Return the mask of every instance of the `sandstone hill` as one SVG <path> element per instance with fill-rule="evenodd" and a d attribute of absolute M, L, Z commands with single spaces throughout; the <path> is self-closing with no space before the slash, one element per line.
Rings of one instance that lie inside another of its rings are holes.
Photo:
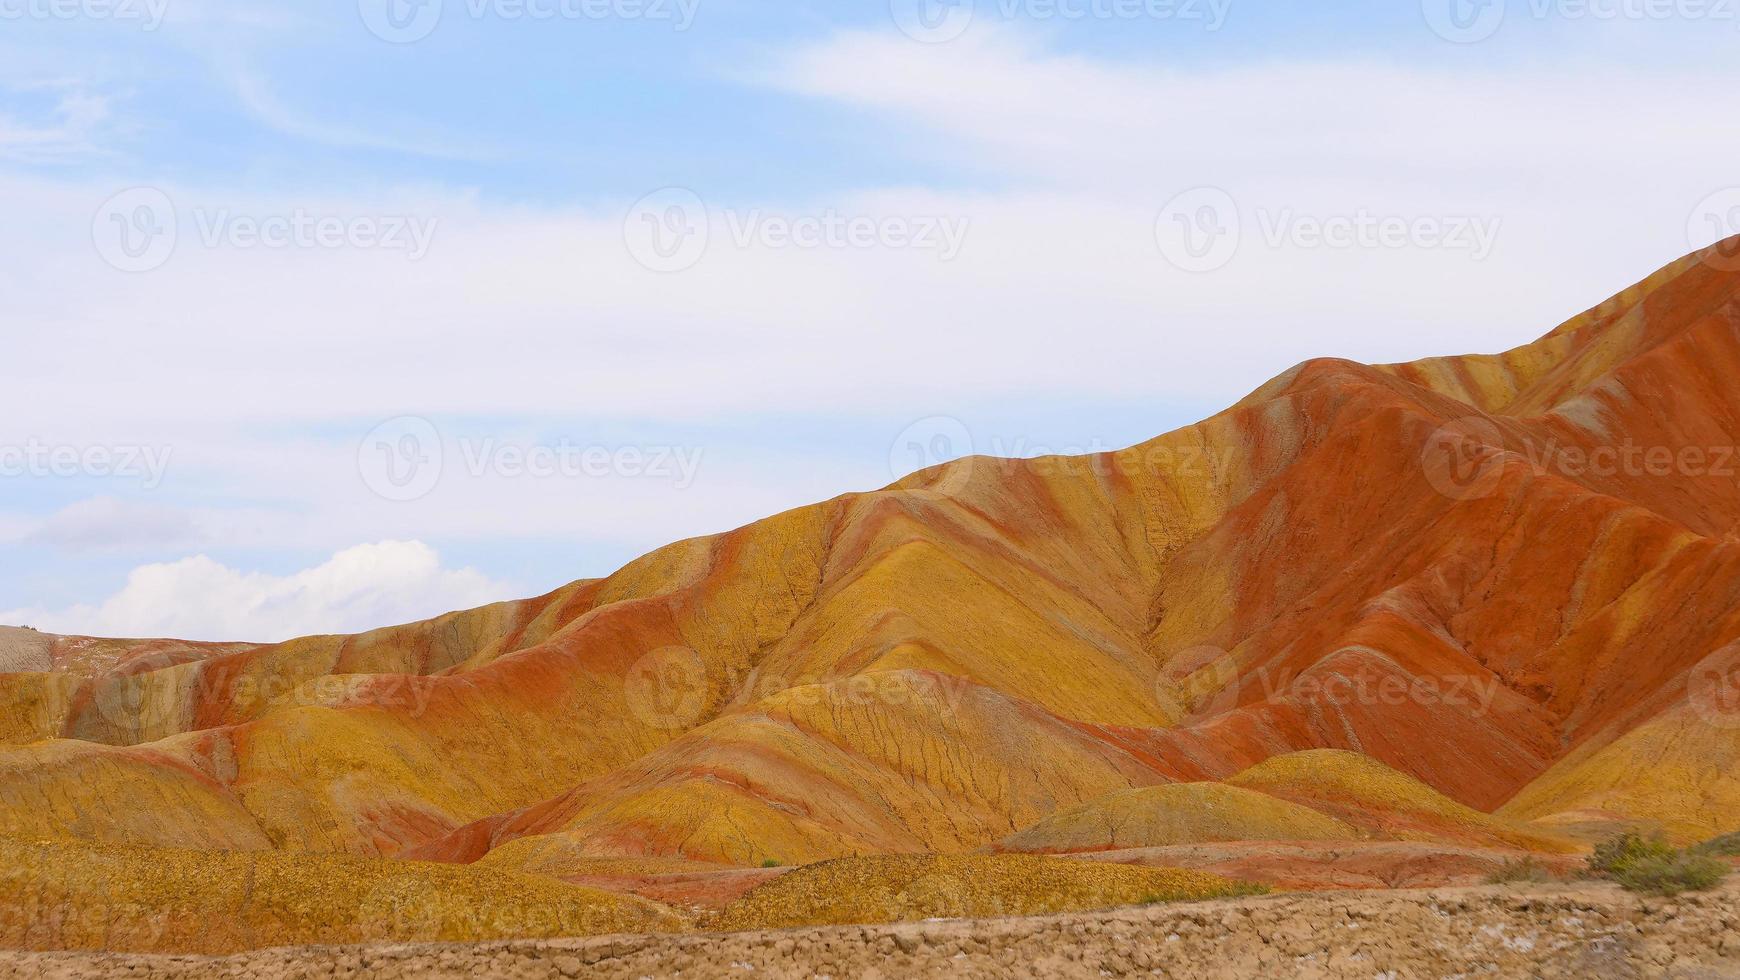
<path fill-rule="evenodd" d="M 1740 284 L 1728 245 L 1683 259 L 1533 343 L 1506 353 L 1374 366 L 1329 359 L 1300 364 L 1216 417 L 1115 454 L 1026 460 L 968 459 L 644 556 L 608 578 L 409 626 L 266 645 L 3 636 L 12 673 L 0 675 L 0 835 L 25 841 L 434 861 L 578 880 L 608 861 L 666 861 L 685 869 L 798 865 L 860 854 L 1073 853 L 1244 841 L 1418 843 L 1565 853 L 1618 826 L 1647 826 L 1688 842 L 1740 829 Z"/>

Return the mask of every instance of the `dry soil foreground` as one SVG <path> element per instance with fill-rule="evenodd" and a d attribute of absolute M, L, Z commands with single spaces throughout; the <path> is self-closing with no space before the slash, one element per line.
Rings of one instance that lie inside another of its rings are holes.
<path fill-rule="evenodd" d="M 0 957 L 0 978 L 171 977 L 603 977 L 1051 977 L 1153 976 L 1206 978 L 1293 977 L 1423 978 L 1428 977 L 1704 978 L 1740 977 L 1740 883 L 1731 882 L 1720 891 L 1670 900 L 1639 898 L 1602 884 L 1291 895 L 1127 909 L 1065 916 L 707 935 L 634 936 L 572 941 L 270 950 L 226 958 L 84 954 L 6 954 Z"/>

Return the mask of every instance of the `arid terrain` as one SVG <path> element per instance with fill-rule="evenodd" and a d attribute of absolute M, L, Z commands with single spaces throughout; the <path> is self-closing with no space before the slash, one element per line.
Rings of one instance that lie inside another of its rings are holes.
<path fill-rule="evenodd" d="M 651 976 L 855 977 L 1150 976 L 1236 980 L 1259 976 L 1366 978 L 1506 977 L 1709 980 L 1740 977 L 1740 887 L 1673 900 L 1643 900 L 1608 886 L 1581 885 L 1302 895 L 1122 909 L 1089 915 L 752 932 L 726 935 L 613 937 L 591 940 L 473 944 L 460 946 L 412 945 L 271 950 L 225 958 L 75 954 L 0 954 L 0 977 L 54 980 L 111 976 L 158 980 L 198 977 L 378 977 L 635 978 Z"/>
<path fill-rule="evenodd" d="M 1740 267 L 1729 244 L 1681 260 L 1524 348 L 1376 367 L 1330 359 L 1302 363 L 1212 419 L 1114 454 L 1015 460 L 971 458 L 644 556 L 604 580 L 372 633 L 265 644 L 100 639 L 0 630 L 0 947 L 218 956 L 280 946 L 564 939 L 524 945 L 255 954 L 248 960 L 102 960 L 141 977 L 205 967 L 271 975 L 368 962 L 449 972 L 563 972 L 591 957 L 601 975 L 663 973 L 684 960 L 781 975 L 990 971 L 1040 961 L 1055 971 L 1249 975 L 1282 966 L 1316 976 L 1448 975 L 1690 976 L 1736 962 L 1734 889 L 1657 905 L 1589 883 L 1528 896 L 1488 891 L 1303 896 L 1281 891 L 1471 887 L 1521 855 L 1564 873 L 1609 834 L 1637 829 L 1683 846 L 1740 829 Z M 1101 916 L 776 934 L 755 930 L 1144 906 Z M 10 959 L 23 972 L 88 969 L 91 959 Z"/>

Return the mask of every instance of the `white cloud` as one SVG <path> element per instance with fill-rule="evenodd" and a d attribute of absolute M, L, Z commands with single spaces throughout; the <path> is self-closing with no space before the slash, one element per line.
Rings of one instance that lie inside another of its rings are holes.
<path fill-rule="evenodd" d="M 915 44 L 881 33 L 846 32 L 800 47 L 756 78 L 788 91 L 872 111 L 913 132 L 912 149 L 1000 174 L 1044 178 L 1065 186 L 1112 189 L 1284 177 L 1320 185 L 1405 186 L 1413 193 L 1433 184 L 1491 192 L 1508 183 L 1566 180 L 1577 186 L 1658 167 L 1671 176 L 1691 171 L 1721 177 L 1740 140 L 1733 127 L 1709 126 L 1712 108 L 1732 109 L 1732 65 L 1657 55 L 1651 62 L 1675 67 L 1627 69 L 1610 59 L 1578 60 L 1575 46 L 1513 66 L 1480 61 L 1453 68 L 1343 59 L 1205 63 L 1176 68 L 1052 53 L 1024 28 L 987 25 L 948 45 Z"/>
<path fill-rule="evenodd" d="M 270 642 L 309 634 L 357 632 L 516 597 L 513 587 L 492 581 L 472 568 L 446 569 L 435 551 L 419 541 L 388 541 L 347 548 L 319 566 L 282 576 L 231 569 L 204 556 L 135 568 L 123 589 L 99 603 L 58 610 L 22 609 L 0 612 L 0 621 L 64 634 Z"/>
<path fill-rule="evenodd" d="M 1732 178 L 1726 163 L 1740 156 L 1740 128 L 1711 125 L 1737 97 L 1703 65 L 1695 89 L 1678 77 L 1497 68 L 1455 75 L 1379 64 L 1244 65 L 1205 76 L 1052 54 L 1017 35 L 989 32 L 979 42 L 934 46 L 849 34 L 797 51 L 771 81 L 790 90 L 899 119 L 913 155 L 974 161 L 1005 190 L 967 193 L 897 186 L 778 201 L 733 200 L 697 186 L 715 212 L 708 257 L 690 271 L 660 276 L 637 266 L 623 247 L 627 201 L 541 211 L 486 203 L 467 193 L 422 187 L 379 196 L 240 194 L 226 188 L 166 186 L 183 213 L 179 247 L 167 266 L 144 275 L 106 269 L 89 246 L 89 214 L 118 188 L 23 182 L 0 183 L 0 201 L 21 231 L 0 254 L 21 275 L 8 300 L 25 313 L 21 357 L 52 364 L 72 337 L 87 344 L 76 369 L 37 374 L 0 393 L 9 422 L 34 429 L 80 420 L 108 423 L 113 403 L 160 423 L 200 417 L 220 403 L 230 417 L 292 422 L 451 412 L 490 415 L 574 414 L 693 419 L 721 412 L 805 412 L 813 405 L 925 414 L 977 398 L 1099 395 L 1229 402 L 1303 356 L 1393 359 L 1518 345 L 1691 248 L 1685 231 L 1695 205 Z M 971 221 L 960 258 L 889 249 L 734 248 L 722 212 L 943 217 Z M 1402 218 L 1467 216 L 1503 222 L 1493 255 L 1481 262 L 1460 251 L 1270 248 L 1260 237 L 1256 211 L 1330 219 L 1363 211 Z M 194 210 L 204 214 L 411 218 L 436 222 L 430 255 L 417 263 L 398 251 L 206 248 Z M 1154 217 L 1174 194 L 1202 183 L 1225 187 L 1246 210 L 1247 238 L 1235 263 L 1209 276 L 1170 268 L 1153 243 Z"/>

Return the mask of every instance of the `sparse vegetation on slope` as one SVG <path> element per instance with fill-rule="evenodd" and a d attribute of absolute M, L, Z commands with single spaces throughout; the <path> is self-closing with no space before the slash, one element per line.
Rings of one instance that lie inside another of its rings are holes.
<path fill-rule="evenodd" d="M 718 914 L 707 926 L 722 931 L 925 920 L 932 918 L 980 918 L 1044 914 L 1173 901 L 1260 894 L 1267 888 L 1202 872 L 1147 868 L 1021 855 L 889 856 L 838 859 L 800 868 L 756 888 Z"/>
<path fill-rule="evenodd" d="M 1519 859 L 1507 861 L 1485 878 L 1486 884 L 1531 884 L 1546 883 L 1558 880 L 1556 875 L 1537 859 L 1530 855 Z"/>
<path fill-rule="evenodd" d="M 1693 849 L 1695 852 L 1713 857 L 1740 857 L 1740 833 L 1731 833 L 1705 842 Z"/>
<path fill-rule="evenodd" d="M 1630 891 L 1670 896 L 1689 891 L 1701 891 L 1714 888 L 1727 877 L 1731 869 L 1726 862 L 1694 849 L 1679 850 L 1659 840 L 1628 832 L 1597 845 L 1589 860 L 1589 870 L 1594 874 L 1612 879 Z"/>
<path fill-rule="evenodd" d="M 0 947 L 31 949 L 88 949 L 217 953 L 287 945 L 540 938 L 670 930 L 685 924 L 674 912 L 649 901 L 567 885 L 549 878 L 464 867 L 307 854 L 211 852 L 56 843 L 27 843 L 0 837 Z"/>

